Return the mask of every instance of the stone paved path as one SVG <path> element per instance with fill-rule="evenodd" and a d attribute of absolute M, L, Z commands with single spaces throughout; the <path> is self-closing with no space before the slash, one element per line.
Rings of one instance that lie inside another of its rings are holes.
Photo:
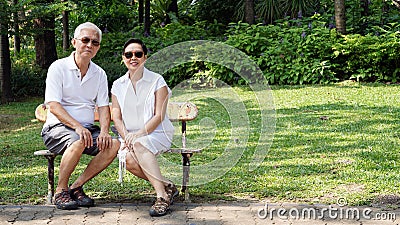
<path fill-rule="evenodd" d="M 17 224 L 42 224 L 61 225 L 65 224 L 76 225 L 104 225 L 108 224 L 123 225 L 133 224 L 148 225 L 174 224 L 179 225 L 230 225 L 256 225 L 273 224 L 277 225 L 300 224 L 320 224 L 341 225 L 345 224 L 370 225 L 381 224 L 385 225 L 400 224 L 400 209 L 387 211 L 377 208 L 361 207 L 355 208 L 321 205 L 304 205 L 284 203 L 267 204 L 260 202 L 232 202 L 210 203 L 181 203 L 177 202 L 171 206 L 172 212 L 164 217 L 153 218 L 148 215 L 150 204 L 140 203 L 136 204 L 130 203 L 115 203 L 99 204 L 91 208 L 81 208 L 77 210 L 59 210 L 50 205 L 41 205 L 37 206 L 29 205 L 0 205 L 0 225 Z"/>

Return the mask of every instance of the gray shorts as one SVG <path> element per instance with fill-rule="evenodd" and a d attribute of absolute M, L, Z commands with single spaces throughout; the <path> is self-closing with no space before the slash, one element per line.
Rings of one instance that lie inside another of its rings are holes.
<path fill-rule="evenodd" d="M 47 126 L 43 128 L 41 133 L 44 143 L 48 150 L 59 155 L 63 154 L 66 149 L 72 144 L 80 139 L 79 135 L 75 131 L 75 130 L 68 127 L 61 123 L 56 124 Z M 83 154 L 91 155 L 94 156 L 98 154 L 99 150 L 97 146 L 97 138 L 100 134 L 100 130 L 99 126 L 91 124 L 83 126 L 88 129 L 91 133 L 93 138 L 93 146 L 89 148 L 85 148 Z"/>

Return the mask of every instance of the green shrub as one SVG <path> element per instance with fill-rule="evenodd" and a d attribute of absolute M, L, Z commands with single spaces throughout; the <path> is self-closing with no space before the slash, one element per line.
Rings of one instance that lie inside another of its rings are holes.
<path fill-rule="evenodd" d="M 31 67 L 20 65 L 15 65 L 12 69 L 11 76 L 12 92 L 14 98 L 20 98 L 36 96 L 44 96 L 46 74 L 47 70 L 43 70 L 38 67 Z"/>
<path fill-rule="evenodd" d="M 368 82 L 398 82 L 399 80 L 398 74 L 400 69 L 400 58 L 398 54 L 399 50 L 400 50 L 398 32 L 387 32 L 378 36 L 369 34 L 364 36 L 356 34 L 351 34 L 344 36 L 344 40 L 342 43 L 338 43 L 333 46 L 335 58 L 341 61 L 342 66 L 341 70 L 346 74 L 349 74 L 350 78 Z"/>
<path fill-rule="evenodd" d="M 332 53 L 331 45 L 337 41 L 338 37 L 332 30 L 326 28 L 325 23 L 321 22 L 317 19 L 301 20 L 295 20 L 295 24 L 291 21 L 285 21 L 278 25 L 250 25 L 242 23 L 232 24 L 230 28 L 227 32 L 229 35 L 226 43 L 241 50 L 250 56 L 259 66 L 270 84 L 287 84 L 328 83 L 336 81 L 334 67 L 330 60 Z"/>

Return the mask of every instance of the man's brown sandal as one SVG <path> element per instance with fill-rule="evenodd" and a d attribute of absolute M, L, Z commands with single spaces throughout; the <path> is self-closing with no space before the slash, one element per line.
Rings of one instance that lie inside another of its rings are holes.
<path fill-rule="evenodd" d="M 78 207 L 78 203 L 70 197 L 70 195 L 68 191 L 63 189 L 62 192 L 55 194 L 55 196 L 54 200 L 55 204 L 58 209 L 68 210 L 77 209 Z"/>
<path fill-rule="evenodd" d="M 150 216 L 156 217 L 160 216 L 164 216 L 165 215 L 169 212 L 170 208 L 170 202 L 161 197 L 158 197 L 154 204 L 151 208 L 149 212 Z"/>

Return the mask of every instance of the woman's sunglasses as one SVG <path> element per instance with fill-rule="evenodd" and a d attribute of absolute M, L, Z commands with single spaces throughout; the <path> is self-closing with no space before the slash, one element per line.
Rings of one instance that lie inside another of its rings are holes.
<path fill-rule="evenodd" d="M 134 54 L 136 58 L 142 58 L 144 53 L 142 52 L 126 52 L 122 54 L 126 57 L 124 58 L 131 59 L 133 56 Z"/>
<path fill-rule="evenodd" d="M 89 38 L 85 37 L 84 37 L 80 39 L 76 38 L 76 39 L 81 41 L 82 43 L 87 44 L 91 41 L 92 45 L 95 46 L 99 46 L 100 44 L 100 42 L 96 40 L 93 40 Z"/>

